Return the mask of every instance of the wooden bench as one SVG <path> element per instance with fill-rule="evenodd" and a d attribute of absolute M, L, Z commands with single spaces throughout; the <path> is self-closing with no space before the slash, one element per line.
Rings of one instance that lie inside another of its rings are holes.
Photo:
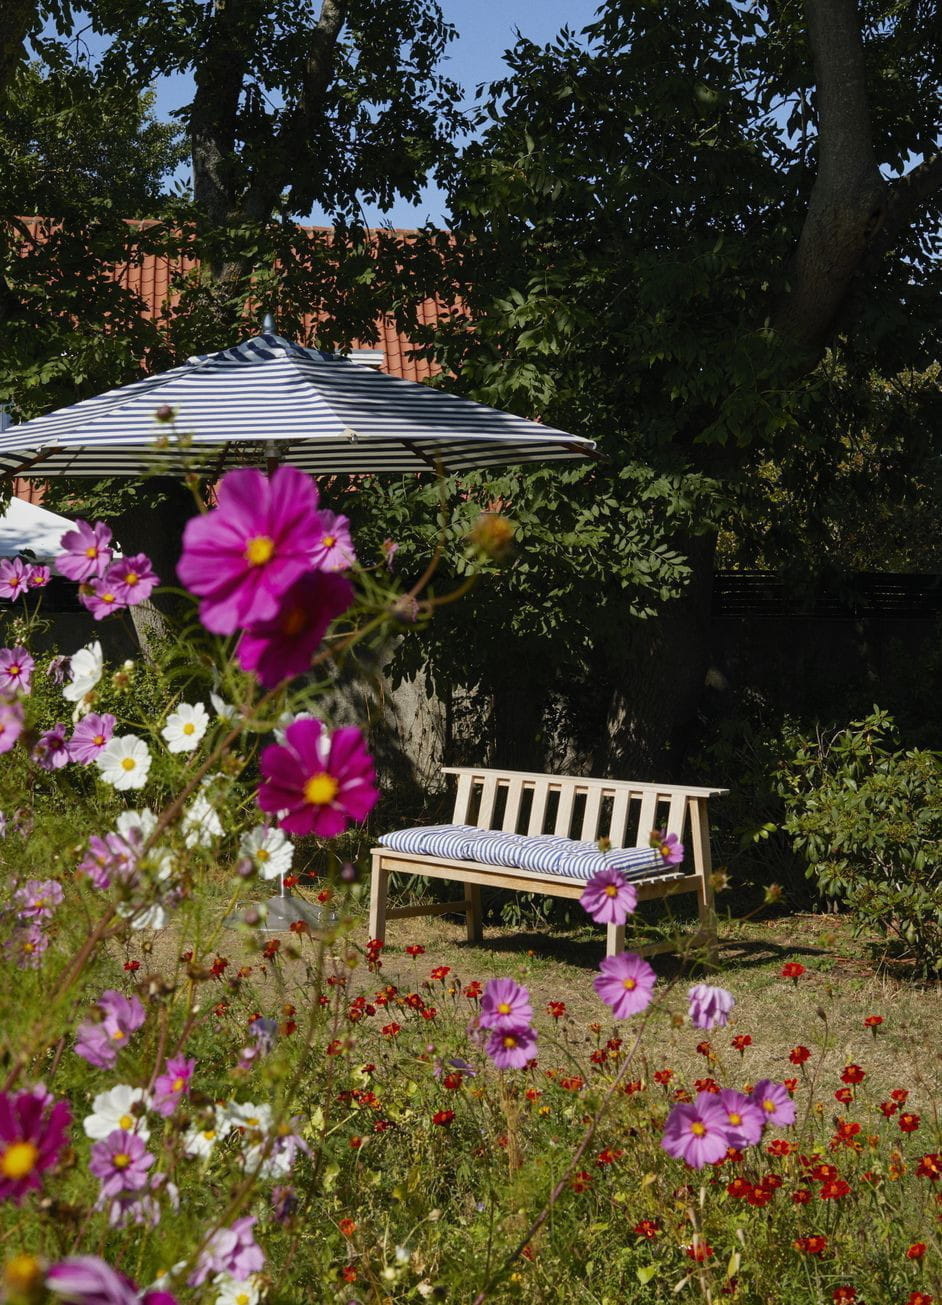
<path fill-rule="evenodd" d="M 559 776 L 481 768 L 445 767 L 442 773 L 458 776 L 453 823 L 534 836 L 547 833 L 593 842 L 605 837 L 613 848 L 647 846 L 653 829 L 676 834 L 686 847 L 684 864 L 635 882 L 639 901 L 692 892 L 697 894 L 699 932 L 689 945 L 705 948 L 712 956 L 716 938 L 707 802 L 729 790 Z M 369 929 L 371 938 L 384 939 L 387 920 L 448 913 L 464 913 L 469 942 L 482 942 L 481 886 L 579 899 L 586 881 L 553 874 L 415 854 L 380 846 L 373 848 Z M 463 899 L 393 908 L 387 906 L 389 876 L 393 873 L 451 880 L 464 885 Z M 607 956 L 624 951 L 625 926 L 607 925 Z M 671 943 L 649 946 L 645 951 L 669 950 Z"/>

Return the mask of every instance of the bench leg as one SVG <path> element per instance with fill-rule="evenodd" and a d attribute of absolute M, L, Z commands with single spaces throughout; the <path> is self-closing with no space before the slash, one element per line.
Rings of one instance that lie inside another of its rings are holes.
<path fill-rule="evenodd" d="M 379 857 L 374 857 L 371 878 L 370 906 L 369 915 L 369 938 L 385 941 L 387 899 L 389 872 L 381 867 Z"/>
<path fill-rule="evenodd" d="M 704 951 L 706 963 L 716 964 L 718 952 L 717 921 L 715 909 L 708 819 L 705 799 L 695 799 L 691 801 L 690 814 L 694 864 L 699 880 L 697 892 L 699 924 L 699 942 Z"/>
<path fill-rule="evenodd" d="M 475 884 L 465 884 L 465 898 L 466 934 L 468 943 L 481 943 L 483 939 L 483 923 L 480 886 Z"/>
<path fill-rule="evenodd" d="M 624 951 L 625 945 L 625 926 L 612 924 L 610 922 L 607 926 L 606 951 L 606 956 L 611 957 L 619 954 Z"/>

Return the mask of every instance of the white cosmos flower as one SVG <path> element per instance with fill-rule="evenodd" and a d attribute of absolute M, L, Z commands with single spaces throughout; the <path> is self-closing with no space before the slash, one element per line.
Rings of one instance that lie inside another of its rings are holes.
<path fill-rule="evenodd" d="M 62 689 L 63 697 L 68 701 L 78 703 L 99 683 L 103 670 L 103 655 L 101 643 L 96 641 L 80 649 L 70 660 L 71 681 Z"/>
<path fill-rule="evenodd" d="M 284 746 L 285 742 L 285 735 L 287 728 L 298 721 L 317 719 L 312 713 L 308 712 L 290 713 L 286 712 L 281 717 L 279 721 L 279 727 L 274 730 L 274 736 L 276 740 L 280 745 Z"/>
<path fill-rule="evenodd" d="M 183 1148 L 184 1152 L 187 1156 L 203 1159 L 209 1157 L 217 1143 L 231 1132 L 230 1126 L 222 1125 L 218 1117 L 219 1112 L 217 1109 L 217 1119 L 209 1121 L 201 1128 L 192 1128 L 184 1135 Z"/>
<path fill-rule="evenodd" d="M 218 813 L 206 795 L 200 792 L 195 798 L 183 816 L 182 824 L 185 845 L 190 849 L 206 843 L 215 837 L 221 836 L 224 832 Z"/>
<path fill-rule="evenodd" d="M 273 1127 L 273 1109 L 267 1104 L 258 1105 L 250 1102 L 239 1103 L 230 1101 L 218 1107 L 218 1121 L 220 1128 L 237 1129 L 253 1132 L 268 1133 Z"/>
<path fill-rule="evenodd" d="M 86 1135 L 93 1139 L 104 1139 L 117 1129 L 134 1133 L 146 1143 L 150 1135 L 146 1120 L 132 1109 L 137 1105 L 143 1105 L 146 1110 L 150 1104 L 149 1094 L 142 1088 L 136 1088 L 126 1085 L 119 1085 L 96 1096 L 93 1102 L 93 1113 L 86 1117 L 83 1124 Z"/>
<path fill-rule="evenodd" d="M 168 717 L 165 725 L 161 732 L 171 753 L 180 753 L 196 750 L 209 725 L 209 716 L 203 703 L 190 704 L 182 703 Z"/>
<path fill-rule="evenodd" d="M 288 872 L 293 864 L 294 845 L 280 829 L 266 825 L 260 825 L 244 834 L 240 842 L 240 854 L 251 859 L 259 874 L 266 879 L 273 879 Z"/>
<path fill-rule="evenodd" d="M 161 930 L 166 926 L 168 915 L 161 904 L 154 904 L 146 908 L 138 907 L 131 903 L 121 903 L 116 908 L 119 914 L 126 918 L 133 917 L 130 927 L 134 930 L 141 930 L 148 929 Z"/>
<path fill-rule="evenodd" d="M 224 720 L 230 720 L 234 718 L 237 710 L 235 706 L 227 702 L 217 693 L 214 691 L 210 693 L 210 702 L 218 717 Z"/>
<path fill-rule="evenodd" d="M 216 1275 L 213 1280 L 213 1284 L 218 1293 L 215 1299 L 215 1305 L 258 1305 L 262 1295 L 260 1280 L 256 1274 L 243 1281 L 237 1280 L 226 1274 Z"/>
<path fill-rule="evenodd" d="M 132 734 L 112 738 L 97 756 L 96 761 L 102 779 L 120 791 L 142 788 L 146 782 L 152 759 L 146 743 Z"/>

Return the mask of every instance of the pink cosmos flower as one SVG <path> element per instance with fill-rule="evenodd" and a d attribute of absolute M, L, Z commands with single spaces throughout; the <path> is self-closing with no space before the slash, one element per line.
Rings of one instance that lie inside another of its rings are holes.
<path fill-rule="evenodd" d="M 301 719 L 286 728 L 284 746 L 272 744 L 262 752 L 260 762 L 263 778 L 257 794 L 258 805 L 266 812 L 288 812 L 278 822 L 287 832 L 332 837 L 344 831 L 350 823 L 364 819 L 379 798 L 372 761 L 366 749 L 361 732 L 356 727 L 344 727 L 329 734 L 319 720 Z"/>
<path fill-rule="evenodd" d="M 796 1108 L 785 1086 L 770 1080 L 762 1080 L 756 1083 L 751 1094 L 752 1099 L 760 1109 L 767 1124 L 786 1126 L 794 1123 L 796 1118 Z"/>
<path fill-rule="evenodd" d="M 68 678 L 70 667 L 70 658 L 63 655 L 57 655 L 50 659 L 46 669 L 49 677 L 54 684 L 59 685 L 63 685 Z"/>
<path fill-rule="evenodd" d="M 600 965 L 600 973 L 595 979 L 593 985 L 600 998 L 611 1007 L 616 1018 L 623 1019 L 644 1010 L 651 1002 L 656 979 L 655 971 L 643 958 L 633 953 L 621 953 L 613 957 L 605 957 Z"/>
<path fill-rule="evenodd" d="M 302 674 L 310 668 L 312 657 L 332 621 L 351 606 L 354 596 L 353 588 L 345 578 L 320 572 L 313 572 L 301 576 L 282 597 L 280 607 L 272 620 L 252 622 L 238 644 L 238 659 L 243 671 L 254 671 L 263 687 L 273 688 L 286 679 Z"/>
<path fill-rule="evenodd" d="M 164 1074 L 157 1077 L 154 1083 L 154 1092 L 153 1109 L 164 1117 L 172 1115 L 189 1090 L 190 1082 L 196 1063 L 195 1059 L 188 1059 L 180 1057 L 167 1058 Z"/>
<path fill-rule="evenodd" d="M 112 531 L 102 522 L 97 522 L 92 526 L 82 519 L 76 521 L 76 530 L 64 532 L 59 544 L 66 551 L 55 559 L 56 570 L 62 575 L 79 583 L 102 576 L 114 557 L 111 547 Z"/>
<path fill-rule="evenodd" d="M 76 870 L 88 876 L 96 888 L 103 889 L 108 888 L 113 880 L 127 882 L 133 878 L 138 868 L 138 858 L 136 848 L 121 835 L 111 832 L 103 839 L 96 835 L 90 837 L 88 850 Z"/>
<path fill-rule="evenodd" d="M 64 896 L 62 886 L 55 880 L 42 880 L 32 879 L 15 892 L 13 899 L 17 906 L 17 912 L 20 918 L 34 921 L 52 917 L 55 908 L 62 903 Z"/>
<path fill-rule="evenodd" d="M 31 678 L 35 664 L 34 660 L 25 648 L 17 647 L 13 649 L 6 648 L 0 649 L 0 694 L 12 696 L 19 692 L 30 694 Z"/>
<path fill-rule="evenodd" d="M 727 990 L 702 983 L 692 986 L 688 993 L 689 1011 L 692 1024 L 699 1029 L 708 1029 L 725 1026 L 728 1022 L 728 1016 L 735 1003 L 735 998 Z"/>
<path fill-rule="evenodd" d="M 27 927 L 15 929 L 3 946 L 19 969 L 39 969 L 42 963 L 42 957 L 49 945 L 49 938 L 38 924 L 32 924 Z"/>
<path fill-rule="evenodd" d="M 70 760 L 67 740 L 68 726 L 60 722 L 40 735 L 31 753 L 32 760 L 44 770 L 51 771 L 59 769 L 66 765 Z"/>
<path fill-rule="evenodd" d="M 70 760 L 82 764 L 91 764 L 96 758 L 113 736 L 116 720 L 114 716 L 108 713 L 103 714 L 89 713 L 81 719 L 74 729 L 72 737 L 67 746 Z"/>
<path fill-rule="evenodd" d="M 311 557 L 312 565 L 322 571 L 331 572 L 349 569 L 356 561 L 355 551 L 349 528 L 349 519 L 343 515 L 338 515 L 326 510 L 321 510 L 320 517 L 322 525 L 318 533 L 318 540 Z"/>
<path fill-rule="evenodd" d="M 113 591 L 119 603 L 129 606 L 133 606 L 146 600 L 159 583 L 159 576 L 155 573 L 150 559 L 143 552 L 129 557 L 124 557 L 112 563 L 103 577 L 103 584 Z"/>
<path fill-rule="evenodd" d="M 66 1101 L 55 1102 L 42 1085 L 38 1084 L 33 1089 L 14 1094 L 0 1091 L 0 1201 L 11 1200 L 18 1205 L 27 1192 L 41 1186 L 41 1174 L 56 1164 L 68 1142 L 68 1130 L 71 1123 L 71 1109 Z"/>
<path fill-rule="evenodd" d="M 103 1017 L 101 1021 L 86 1021 L 78 1027 L 74 1051 L 95 1068 L 112 1068 L 116 1061 L 118 1052 L 125 1044 L 129 1036 L 143 1025 L 146 1017 L 144 1009 L 137 997 L 127 998 L 115 990 L 105 990 L 97 1003 Z"/>
<path fill-rule="evenodd" d="M 0 700 L 0 754 L 11 750 L 22 732 L 24 724 L 24 712 L 22 704 L 18 701 Z"/>
<path fill-rule="evenodd" d="M 0 597 L 5 597 L 14 602 L 28 590 L 30 567 L 17 557 L 12 559 L 8 558 L 0 559 Z"/>
<path fill-rule="evenodd" d="M 177 569 L 181 582 L 201 599 L 200 618 L 206 628 L 217 634 L 232 634 L 252 621 L 271 621 L 276 615 L 283 594 L 311 565 L 310 558 L 322 534 L 316 487 L 312 479 L 293 467 L 281 466 L 268 478 L 252 468 L 230 471 L 219 484 L 216 509 L 190 520 L 185 527 L 183 553 Z"/>
<path fill-rule="evenodd" d="M 148 1151 L 143 1141 L 134 1133 L 117 1128 L 105 1138 L 92 1146 L 88 1168 L 90 1172 L 101 1180 L 100 1200 L 109 1200 L 126 1191 L 139 1191 L 147 1185 L 148 1177 L 147 1171 L 154 1162 L 155 1157 Z"/>
<path fill-rule="evenodd" d="M 665 864 L 670 865 L 680 864 L 684 858 L 684 846 L 675 833 L 668 834 L 660 830 L 654 830 L 650 838 L 650 846 L 658 851 L 662 857 Z"/>
<path fill-rule="evenodd" d="M 739 1149 L 756 1144 L 761 1137 L 765 1122 L 762 1111 L 752 1099 L 733 1089 L 724 1089 L 719 1094 L 715 1094 L 726 1116 L 726 1122 L 729 1145 Z"/>
<path fill-rule="evenodd" d="M 693 1103 L 679 1103 L 672 1108 L 665 1125 L 661 1146 L 673 1157 L 682 1160 L 693 1168 L 700 1168 L 724 1158 L 729 1145 L 727 1113 L 714 1093 L 700 1092 Z"/>
<path fill-rule="evenodd" d="M 147 1291 L 142 1294 L 132 1281 L 114 1270 L 100 1258 L 93 1256 L 74 1256 L 53 1265 L 47 1272 L 45 1284 L 47 1289 L 64 1299 L 64 1305 L 177 1305 L 176 1298 L 166 1291 Z"/>
<path fill-rule="evenodd" d="M 635 910 L 637 903 L 637 890 L 617 868 L 604 868 L 594 873 L 587 881 L 580 903 L 594 921 L 600 923 L 622 925 Z"/>
<path fill-rule="evenodd" d="M 485 1045 L 485 1051 L 498 1069 L 514 1068 L 519 1069 L 524 1068 L 536 1056 L 537 1035 L 534 1029 L 523 1024 L 515 1028 L 493 1029 Z"/>
<path fill-rule="evenodd" d="M 534 1017 L 528 990 L 510 978 L 490 979 L 486 984 L 480 1007 L 479 1023 L 482 1027 L 498 1031 L 509 1029 L 518 1029 L 522 1026 L 529 1025 Z"/>
<path fill-rule="evenodd" d="M 32 590 L 46 587 L 50 583 L 51 575 L 49 567 L 44 565 L 34 564 L 30 567 L 27 579 L 28 588 Z"/>
<path fill-rule="evenodd" d="M 91 613 L 95 620 L 101 620 L 114 613 L 123 609 L 126 605 L 119 597 L 116 586 L 109 578 L 109 572 L 104 577 L 92 579 L 81 584 L 79 590 L 79 600 Z"/>
<path fill-rule="evenodd" d="M 200 1255 L 195 1269 L 188 1279 L 189 1286 L 200 1286 L 210 1275 L 227 1274 L 238 1281 L 244 1281 L 264 1267 L 265 1255 L 254 1239 L 253 1228 L 256 1221 L 255 1216 L 246 1216 L 235 1221 L 230 1228 L 217 1230 L 208 1240 Z"/>

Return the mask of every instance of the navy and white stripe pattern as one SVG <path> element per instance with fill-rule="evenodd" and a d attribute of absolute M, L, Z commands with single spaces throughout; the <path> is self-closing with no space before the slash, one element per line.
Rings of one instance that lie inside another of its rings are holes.
<path fill-rule="evenodd" d="M 617 868 L 630 880 L 640 880 L 671 871 L 655 848 L 618 849 L 603 853 L 596 844 L 553 835 L 530 836 L 488 830 L 466 825 L 439 825 L 426 827 L 414 827 L 381 835 L 378 842 L 393 850 L 454 860 L 466 860 L 497 867 L 521 869 L 583 881 L 601 869 Z"/>
<path fill-rule="evenodd" d="M 183 464 L 169 427 L 155 424 L 155 409 L 168 404 L 176 413 L 175 431 L 192 439 L 192 449 L 205 454 L 208 468 L 217 473 L 234 466 L 263 464 L 273 458 L 313 473 L 413 472 L 442 470 L 448 474 L 489 466 L 592 456 L 593 442 L 454 395 L 361 366 L 337 356 L 301 347 L 275 335 L 264 334 L 225 351 L 193 357 L 186 364 L 0 432 L 0 472 L 42 475 L 136 475 L 148 469 L 171 473 Z"/>

